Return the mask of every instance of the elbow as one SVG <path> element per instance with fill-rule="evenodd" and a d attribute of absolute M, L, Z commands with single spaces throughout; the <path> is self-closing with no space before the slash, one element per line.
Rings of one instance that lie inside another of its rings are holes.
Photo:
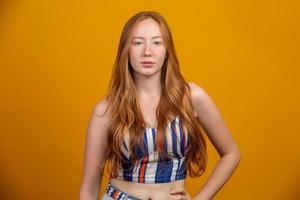
<path fill-rule="evenodd" d="M 239 163 L 241 159 L 241 154 L 239 149 L 236 145 L 235 147 L 230 154 L 233 156 L 237 163 Z"/>
<path fill-rule="evenodd" d="M 232 154 L 233 157 L 235 161 L 237 166 L 239 165 L 241 159 L 241 155 L 239 150 L 238 150 L 233 153 Z"/>
<path fill-rule="evenodd" d="M 96 188 L 92 189 L 88 189 L 88 188 L 89 187 L 81 186 L 78 196 L 78 200 L 97 200 L 98 198 L 99 192 Z"/>
<path fill-rule="evenodd" d="M 241 159 L 241 155 L 239 151 L 236 155 L 237 166 L 239 164 Z"/>
<path fill-rule="evenodd" d="M 98 194 L 94 194 L 81 190 L 80 189 L 79 196 L 78 200 L 97 200 L 98 198 Z"/>
<path fill-rule="evenodd" d="M 239 149 L 237 148 L 236 152 L 235 153 L 236 156 L 238 160 L 239 163 L 241 159 L 241 154 Z"/>
<path fill-rule="evenodd" d="M 236 163 L 238 165 L 240 163 L 241 157 L 240 151 L 237 149 L 235 150 L 225 154 L 221 155 L 221 159 L 222 157 L 226 158 L 224 157 L 230 157 L 230 159 L 231 161 Z"/>

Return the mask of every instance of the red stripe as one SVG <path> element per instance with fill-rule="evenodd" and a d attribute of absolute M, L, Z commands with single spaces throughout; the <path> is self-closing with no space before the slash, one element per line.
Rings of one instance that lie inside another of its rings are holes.
<path fill-rule="evenodd" d="M 144 176 L 147 164 L 148 158 L 147 156 L 143 156 L 145 157 L 143 158 L 139 173 L 139 181 L 140 183 L 144 183 Z"/>
<path fill-rule="evenodd" d="M 117 198 L 120 193 L 121 192 L 116 191 L 113 195 L 113 198 L 114 200 L 117 199 Z"/>

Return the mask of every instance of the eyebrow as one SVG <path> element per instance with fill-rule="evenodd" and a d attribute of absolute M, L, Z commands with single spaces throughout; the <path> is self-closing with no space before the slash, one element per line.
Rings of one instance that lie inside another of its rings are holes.
<path fill-rule="evenodd" d="M 141 39 L 146 39 L 144 37 L 136 36 L 135 35 L 132 39 L 138 38 Z M 153 38 L 162 38 L 162 36 L 152 36 L 154 37 L 150 37 Z"/>

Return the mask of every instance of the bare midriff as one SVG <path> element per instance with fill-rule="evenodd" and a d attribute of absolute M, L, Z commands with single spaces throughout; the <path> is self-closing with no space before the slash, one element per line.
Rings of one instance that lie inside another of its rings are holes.
<path fill-rule="evenodd" d="M 172 182 L 164 183 L 140 183 L 124 181 L 119 179 L 113 178 L 110 181 L 112 185 L 116 187 L 127 194 L 144 200 L 165 200 L 169 199 L 170 195 L 170 190 L 174 188 L 185 188 L 185 179 L 177 180 Z"/>

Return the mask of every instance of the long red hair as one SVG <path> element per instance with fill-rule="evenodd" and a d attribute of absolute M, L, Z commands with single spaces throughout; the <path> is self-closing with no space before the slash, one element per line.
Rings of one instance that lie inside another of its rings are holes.
<path fill-rule="evenodd" d="M 166 155 L 162 146 L 165 132 L 164 131 L 170 119 L 169 115 L 179 116 L 184 123 L 185 130 L 188 132 L 190 139 L 188 150 L 185 155 L 186 165 L 189 176 L 193 177 L 202 175 L 206 168 L 207 162 L 207 148 L 205 139 L 200 125 L 195 116 L 192 104 L 190 90 L 189 86 L 180 72 L 180 66 L 176 54 L 172 36 L 168 25 L 164 18 L 157 12 L 153 11 L 142 11 L 131 17 L 125 25 L 122 31 L 117 54 L 114 64 L 108 92 L 106 96 L 107 103 L 107 107 L 110 111 L 111 123 L 108 129 L 108 145 L 106 157 L 106 162 L 108 165 L 108 172 L 111 178 L 116 177 L 122 158 L 121 144 L 122 146 L 125 132 L 130 133 L 130 144 L 129 148 L 134 164 L 138 161 L 134 148 L 136 144 L 143 146 L 143 134 L 146 127 L 138 100 L 137 94 L 133 80 L 132 71 L 129 60 L 129 51 L 134 27 L 141 21 L 148 18 L 155 20 L 159 25 L 162 33 L 164 44 L 167 50 L 166 58 L 162 67 L 161 79 L 162 91 L 159 103 L 156 112 L 156 116 L 158 121 L 157 132 L 157 139 L 158 151 Z"/>

